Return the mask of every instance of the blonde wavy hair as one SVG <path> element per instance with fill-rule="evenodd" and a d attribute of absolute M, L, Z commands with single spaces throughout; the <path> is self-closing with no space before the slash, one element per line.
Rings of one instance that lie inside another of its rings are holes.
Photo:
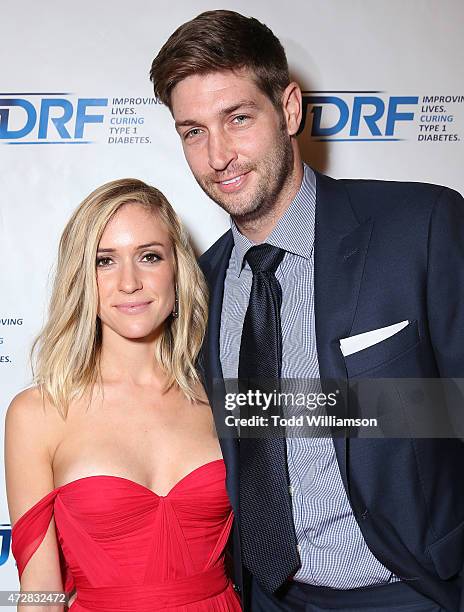
<path fill-rule="evenodd" d="M 166 226 L 173 246 L 178 300 L 178 317 L 168 317 L 155 349 L 154 359 L 163 367 L 167 374 L 166 391 L 176 385 L 190 401 L 201 401 L 198 375 L 195 364 L 204 338 L 207 316 L 207 287 L 188 237 L 177 215 L 168 201 L 159 190 L 136 179 L 127 178 L 106 183 L 91 193 L 75 211 L 65 228 L 60 240 L 56 272 L 50 302 L 47 322 L 33 344 L 31 354 L 34 382 L 65 419 L 71 401 L 91 391 L 96 383 L 101 383 L 99 364 L 101 345 L 101 325 L 98 316 L 98 295 L 96 275 L 96 254 L 101 237 L 108 222 L 123 205 L 138 203 L 158 217 Z"/>

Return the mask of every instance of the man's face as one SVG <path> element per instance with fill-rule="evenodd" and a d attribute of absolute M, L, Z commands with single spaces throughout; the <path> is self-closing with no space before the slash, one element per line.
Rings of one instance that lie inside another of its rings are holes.
<path fill-rule="evenodd" d="M 205 193 L 238 221 L 253 221 L 271 210 L 291 174 L 293 166 L 293 150 L 283 113 L 279 113 L 268 97 L 258 88 L 249 70 L 216 72 L 187 77 L 174 87 L 171 99 L 172 111 L 187 161 L 195 178 Z"/>

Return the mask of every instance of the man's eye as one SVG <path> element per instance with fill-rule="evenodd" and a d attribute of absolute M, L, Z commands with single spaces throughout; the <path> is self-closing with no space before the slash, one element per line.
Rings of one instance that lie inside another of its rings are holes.
<path fill-rule="evenodd" d="M 249 118 L 247 115 L 239 115 L 234 117 L 233 122 L 238 124 L 242 124 L 246 122 Z"/>
<path fill-rule="evenodd" d="M 99 259 L 98 257 L 96 263 L 97 267 L 107 267 L 112 264 L 112 259 L 108 257 L 100 257 Z"/>
<path fill-rule="evenodd" d="M 144 255 L 143 254 L 142 261 L 145 261 L 149 263 L 154 263 L 160 260 L 161 258 L 160 256 L 155 253 L 148 253 Z"/>
<path fill-rule="evenodd" d="M 190 130 L 184 135 L 185 140 L 186 139 L 193 138 L 199 135 L 202 131 L 201 129 L 197 128 L 194 129 Z"/>

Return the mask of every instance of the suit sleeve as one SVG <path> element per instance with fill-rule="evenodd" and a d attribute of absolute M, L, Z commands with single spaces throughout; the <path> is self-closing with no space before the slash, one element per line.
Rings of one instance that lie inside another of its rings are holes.
<path fill-rule="evenodd" d="M 440 192 L 431 215 L 428 244 L 427 298 L 428 320 L 434 352 L 441 378 L 464 378 L 464 199 L 460 194 L 450 189 L 445 188 Z"/>
<path fill-rule="evenodd" d="M 441 378 L 464 378 L 464 200 L 460 194 L 452 190 L 444 188 L 437 199 L 431 216 L 428 246 L 428 268 L 427 301 L 429 326 L 435 357 Z M 448 384 L 446 393 L 449 406 L 457 407 L 457 414 L 461 414 L 464 399 L 462 396 L 463 384 L 456 386 Z M 462 585 L 459 612 L 464 612 L 464 585 Z"/>

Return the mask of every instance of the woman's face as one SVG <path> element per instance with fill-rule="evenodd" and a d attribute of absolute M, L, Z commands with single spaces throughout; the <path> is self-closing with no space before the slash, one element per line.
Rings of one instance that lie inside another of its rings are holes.
<path fill-rule="evenodd" d="M 96 268 L 99 302 L 98 315 L 101 321 L 103 337 L 110 331 L 125 338 L 136 339 L 148 338 L 156 334 L 174 309 L 175 290 L 174 252 L 167 229 L 157 215 L 140 205 L 135 203 L 123 205 L 110 220 L 105 228 L 97 250 Z"/>

